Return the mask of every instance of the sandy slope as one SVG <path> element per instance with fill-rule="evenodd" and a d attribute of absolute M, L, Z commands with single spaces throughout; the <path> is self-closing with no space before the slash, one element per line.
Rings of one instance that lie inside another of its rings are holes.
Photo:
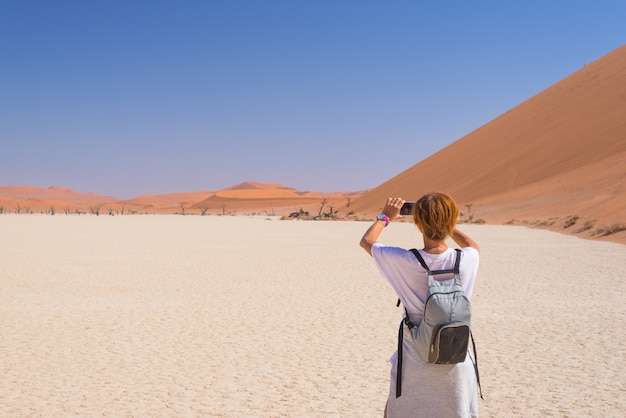
<path fill-rule="evenodd" d="M 578 215 L 582 222 L 594 221 L 597 226 L 616 223 L 626 224 L 626 122 L 626 44 L 581 69 L 445 148 L 368 192 L 355 202 L 353 209 L 358 212 L 375 213 L 388 196 L 400 196 L 412 200 L 429 191 L 440 190 L 452 194 L 462 205 L 473 204 L 477 215 L 492 223 L 513 220 L 530 222 L 555 220 L 561 228 L 569 216 Z M 622 234 L 621 242 L 626 242 L 626 234 Z"/>
<path fill-rule="evenodd" d="M 370 223 L 280 221 L 274 218 L 200 216 L 32 216 L 2 215 L 0 225 L 0 416 L 66 416 L 381 417 L 388 386 L 388 358 L 393 353 L 400 312 L 395 306 L 395 297 L 357 241 Z M 482 261 L 473 300 L 475 331 L 486 400 L 480 403 L 482 416 L 586 416 L 621 417 L 626 409 L 625 329 L 626 311 L 620 289 L 626 282 L 626 246 L 582 240 L 545 231 L 517 227 L 469 225 L 462 227 L 482 245 Z M 383 241 L 409 247 L 419 245 L 413 224 L 396 222 L 384 231 Z"/>

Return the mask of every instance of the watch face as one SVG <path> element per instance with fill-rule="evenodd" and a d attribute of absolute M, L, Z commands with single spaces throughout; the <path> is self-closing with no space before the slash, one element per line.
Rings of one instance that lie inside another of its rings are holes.
<path fill-rule="evenodd" d="M 379 214 L 378 216 L 377 214 L 377 219 L 379 220 L 383 220 L 385 219 L 385 215 L 383 214 Z"/>

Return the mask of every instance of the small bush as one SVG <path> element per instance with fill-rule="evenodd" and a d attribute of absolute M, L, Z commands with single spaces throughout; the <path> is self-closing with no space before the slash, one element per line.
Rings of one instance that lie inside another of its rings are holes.
<path fill-rule="evenodd" d="M 570 227 L 574 225 L 578 221 L 579 217 L 580 216 L 572 216 L 568 218 L 567 218 L 563 227 L 565 229 Z"/>
<path fill-rule="evenodd" d="M 594 227 L 595 221 L 591 220 L 588 221 L 580 228 L 576 230 L 576 233 L 580 233 L 588 230 Z"/>
<path fill-rule="evenodd" d="M 626 230 L 626 224 L 616 224 L 618 223 L 610 225 L 605 225 L 593 231 L 592 235 L 606 236 L 609 235 L 622 231 Z"/>

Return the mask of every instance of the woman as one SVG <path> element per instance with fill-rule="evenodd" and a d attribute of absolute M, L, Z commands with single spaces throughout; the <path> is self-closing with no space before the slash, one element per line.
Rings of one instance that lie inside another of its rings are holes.
<path fill-rule="evenodd" d="M 392 365 L 389 394 L 385 414 L 389 417 L 477 417 L 477 385 L 475 371 L 470 354 L 462 363 L 447 365 L 428 363 L 422 360 L 410 339 L 412 335 L 404 324 L 402 371 L 402 395 L 396 398 L 397 351 L 390 360 Z M 431 270 L 452 269 L 455 261 L 455 251 L 445 243 L 449 236 L 461 249 L 460 273 L 463 289 L 471 297 L 479 261 L 479 246 L 469 237 L 457 229 L 458 207 L 451 197 L 443 193 L 427 193 L 414 204 L 413 220 L 423 237 L 423 249 L 418 250 Z M 373 258 L 380 272 L 390 283 L 414 324 L 420 324 L 428 289 L 426 272 L 414 255 L 408 250 L 379 243 L 378 238 L 391 219 L 397 217 L 404 202 L 402 198 L 388 198 L 381 214 L 362 237 L 360 244 Z"/>

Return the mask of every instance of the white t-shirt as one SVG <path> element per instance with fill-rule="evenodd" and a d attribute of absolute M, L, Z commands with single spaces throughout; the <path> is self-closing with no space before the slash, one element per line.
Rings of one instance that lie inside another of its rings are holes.
<path fill-rule="evenodd" d="M 375 243 L 372 248 L 372 255 L 380 272 L 389 282 L 408 312 L 412 322 L 419 322 L 423 315 L 424 305 L 427 297 L 428 285 L 426 272 L 412 252 L 402 248 L 384 245 L 380 243 Z M 463 288 L 467 296 L 471 298 L 479 263 L 479 254 L 477 250 L 471 247 L 461 248 L 460 274 Z M 430 254 L 422 250 L 418 250 L 431 270 L 453 269 L 455 261 L 456 253 L 453 249 L 449 248 L 441 254 Z M 449 278 L 444 275 L 437 278 Z"/>

